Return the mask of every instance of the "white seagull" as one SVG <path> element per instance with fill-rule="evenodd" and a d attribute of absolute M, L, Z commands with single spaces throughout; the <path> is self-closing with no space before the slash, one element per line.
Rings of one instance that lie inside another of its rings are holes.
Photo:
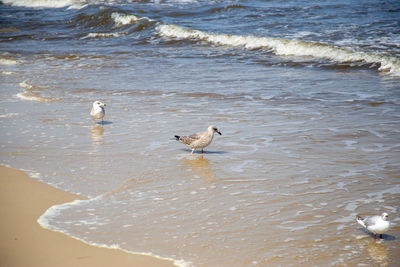
<path fill-rule="evenodd" d="M 370 217 L 366 217 L 365 219 L 359 216 L 356 217 L 358 223 L 365 228 L 374 234 L 374 238 L 376 241 L 376 235 L 379 234 L 381 239 L 383 238 L 382 234 L 389 230 L 390 225 L 390 221 L 388 219 L 389 215 L 386 213 L 382 213 L 380 216 L 378 215 Z"/>
<path fill-rule="evenodd" d="M 106 104 L 99 101 L 95 101 L 93 104 L 90 114 L 93 118 L 93 119 L 98 120 L 102 119 L 102 125 L 103 123 L 103 118 L 105 115 L 105 110 Z"/>
<path fill-rule="evenodd" d="M 208 146 L 211 142 L 213 138 L 215 132 L 219 134 L 220 135 L 222 135 L 215 126 L 212 125 L 208 127 L 207 131 L 199 133 L 197 133 L 187 136 L 181 136 L 175 135 L 176 140 L 177 140 L 186 145 L 192 150 L 191 154 L 193 154 L 194 150 L 198 149 L 202 149 L 201 150 L 203 154 L 203 149 Z"/>

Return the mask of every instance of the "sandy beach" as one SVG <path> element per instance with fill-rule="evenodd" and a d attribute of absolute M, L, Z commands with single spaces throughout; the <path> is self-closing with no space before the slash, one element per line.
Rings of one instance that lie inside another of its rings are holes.
<path fill-rule="evenodd" d="M 71 201 L 80 197 L 56 189 L 50 186 L 29 178 L 24 172 L 9 168 L 0 166 L 0 235 L 0 266 L 4 267 L 23 266 L 96 266 L 175 266 L 172 262 L 138 254 L 131 254 L 118 250 L 97 247 L 89 245 L 60 233 L 44 229 L 37 223 L 37 218 L 53 205 Z"/>

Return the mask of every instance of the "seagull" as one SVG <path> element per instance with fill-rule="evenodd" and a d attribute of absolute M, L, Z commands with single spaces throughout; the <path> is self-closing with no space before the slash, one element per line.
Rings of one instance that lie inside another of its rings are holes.
<path fill-rule="evenodd" d="M 380 216 L 378 215 L 370 217 L 366 217 L 365 219 L 359 216 L 356 217 L 358 223 L 365 228 L 374 234 L 374 238 L 376 241 L 376 235 L 379 234 L 381 239 L 383 238 L 382 234 L 389 230 L 390 225 L 390 221 L 388 220 L 388 216 L 390 216 L 386 213 L 382 213 Z"/>
<path fill-rule="evenodd" d="M 193 134 L 188 136 L 181 136 L 175 135 L 175 139 L 188 146 L 192 150 L 191 155 L 195 150 L 196 149 L 201 149 L 202 153 L 204 152 L 203 149 L 208 146 L 211 142 L 213 138 L 215 132 L 219 134 L 220 135 L 222 135 L 215 126 L 211 125 L 207 128 L 207 131 Z"/>
<path fill-rule="evenodd" d="M 105 110 L 106 104 L 99 101 L 95 101 L 91 110 L 90 114 L 93 118 L 93 119 L 97 120 L 101 119 L 102 121 L 102 126 L 103 124 L 103 118 L 105 115 Z"/>

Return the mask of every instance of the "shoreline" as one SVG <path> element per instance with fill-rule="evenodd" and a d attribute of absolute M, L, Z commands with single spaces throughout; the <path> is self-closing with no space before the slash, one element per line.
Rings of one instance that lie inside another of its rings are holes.
<path fill-rule="evenodd" d="M 176 266 L 172 260 L 161 259 L 156 256 L 145 255 L 125 252 L 120 249 L 103 248 L 94 246 L 56 231 L 49 230 L 41 227 L 36 220 L 51 206 L 73 201 L 81 197 L 56 189 L 46 184 L 31 178 L 22 171 L 6 167 L 0 166 L 0 221 L 0 267 L 38 266 L 42 267 L 58 266 L 62 267 L 75 266 L 130 266 L 159 267 Z"/>

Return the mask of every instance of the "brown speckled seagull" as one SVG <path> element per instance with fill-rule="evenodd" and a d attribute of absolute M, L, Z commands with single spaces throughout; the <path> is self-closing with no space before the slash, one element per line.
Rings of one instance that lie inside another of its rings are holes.
<path fill-rule="evenodd" d="M 188 136 L 181 136 L 175 135 L 176 140 L 177 140 L 186 145 L 192 150 L 191 155 L 197 149 L 201 149 L 202 153 L 203 153 L 204 148 L 208 146 L 211 142 L 213 138 L 215 132 L 219 134 L 220 135 L 222 135 L 215 126 L 212 125 L 208 127 L 207 131 L 193 134 Z"/>

